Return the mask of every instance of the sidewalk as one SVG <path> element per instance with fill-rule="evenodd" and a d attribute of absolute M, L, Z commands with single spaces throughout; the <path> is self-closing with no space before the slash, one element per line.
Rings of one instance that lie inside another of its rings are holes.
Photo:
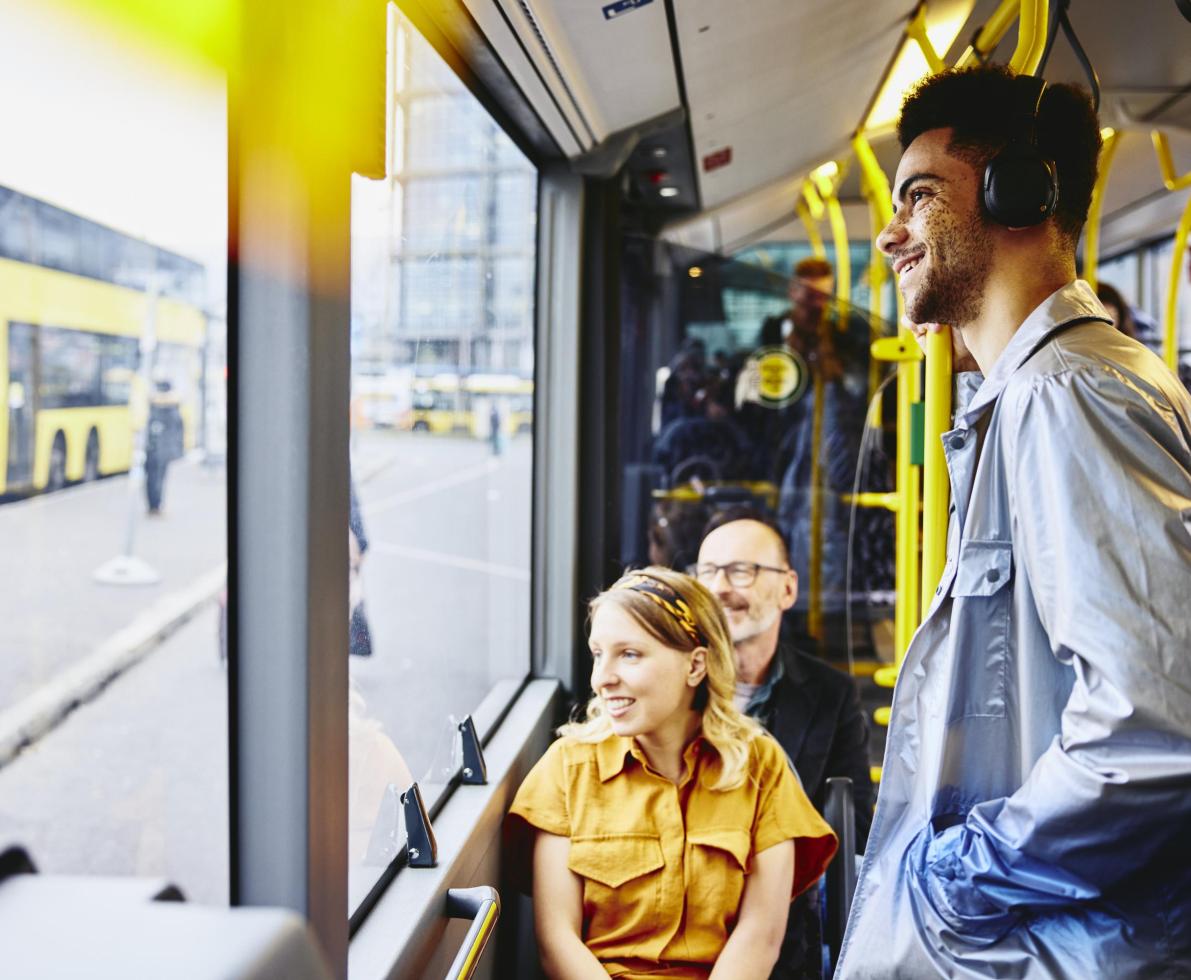
<path fill-rule="evenodd" d="M 127 476 L 120 476 L 0 506 L 0 585 L 0 766 L 156 647 L 216 596 L 226 578 L 226 468 L 182 460 L 169 468 L 163 516 L 147 518 L 141 496 L 130 503 Z M 93 570 L 123 550 L 130 509 L 134 510 L 133 554 L 149 563 L 161 575 L 157 584 L 146 586 L 110 586 L 94 581 Z M 386 433 L 362 432 L 353 439 L 353 469 L 360 484 L 396 461 L 397 443 Z M 211 633 L 211 656 L 217 657 L 217 636 Z"/>

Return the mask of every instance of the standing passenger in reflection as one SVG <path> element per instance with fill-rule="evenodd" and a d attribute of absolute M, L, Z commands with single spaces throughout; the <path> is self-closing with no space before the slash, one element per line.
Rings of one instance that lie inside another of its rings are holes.
<path fill-rule="evenodd" d="M 779 745 L 733 706 L 732 649 L 724 617 L 713 596 L 694 580 L 667 569 L 652 567 L 628 574 L 590 604 L 593 696 L 584 721 L 570 724 L 526 778 L 511 808 L 509 823 L 512 849 L 532 846 L 534 911 L 543 966 L 550 977 L 767 978 L 779 954 L 790 900 L 818 878 L 836 850 L 835 835 L 808 802 Z"/>

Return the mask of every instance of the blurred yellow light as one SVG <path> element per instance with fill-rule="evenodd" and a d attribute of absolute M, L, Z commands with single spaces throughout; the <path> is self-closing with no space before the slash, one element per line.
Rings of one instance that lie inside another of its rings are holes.
<path fill-rule="evenodd" d="M 839 172 L 838 164 L 834 161 L 828 161 L 812 171 L 812 176 L 816 177 L 816 182 L 822 179 L 831 180 L 835 178 Z"/>
<path fill-rule="evenodd" d="M 693 279 L 697 279 L 701 277 L 704 271 L 698 266 L 693 266 L 688 269 L 688 276 Z"/>
<path fill-rule="evenodd" d="M 916 83 L 931 73 L 926 58 L 918 44 L 907 37 L 902 37 L 900 50 L 892 68 L 863 126 L 864 131 L 869 132 L 887 129 L 895 125 L 905 93 Z M 967 19 L 967 11 L 962 11 L 934 24 L 928 23 L 926 32 L 933 48 L 942 56 L 951 46 Z"/>
<path fill-rule="evenodd" d="M 1106 141 L 1115 135 L 1115 130 L 1111 127 L 1103 127 L 1100 132 L 1101 137 L 1103 141 Z"/>

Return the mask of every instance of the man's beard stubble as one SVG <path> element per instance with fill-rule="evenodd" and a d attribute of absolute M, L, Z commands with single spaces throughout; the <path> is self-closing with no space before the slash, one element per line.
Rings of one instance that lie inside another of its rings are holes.
<path fill-rule="evenodd" d="M 990 275 L 992 262 L 992 238 L 988 220 L 981 211 L 977 210 L 961 228 L 958 222 L 949 221 L 939 227 L 928 242 L 933 259 L 925 272 L 924 280 L 905 310 L 912 323 L 939 323 L 960 326 L 973 322 L 981 312 L 984 289 Z"/>

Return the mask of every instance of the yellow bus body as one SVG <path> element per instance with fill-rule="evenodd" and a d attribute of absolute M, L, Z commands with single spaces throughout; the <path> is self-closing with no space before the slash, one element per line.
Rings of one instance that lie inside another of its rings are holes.
<path fill-rule="evenodd" d="M 65 478 L 76 481 L 84 476 L 86 444 L 92 430 L 99 440 L 98 472 L 103 475 L 130 469 L 133 441 L 133 416 L 128 404 L 45 409 L 35 412 L 32 478 L 30 485 L 8 487 L 9 417 L 7 397 L 9 390 L 8 329 L 12 322 L 112 335 L 140 338 L 149 312 L 150 297 L 141 291 L 53 269 L 0 258 L 0 392 L 6 397 L 0 409 L 0 494 L 44 490 L 49 481 L 50 457 L 55 438 L 61 432 L 66 444 Z M 175 344 L 200 351 L 205 337 L 205 317 L 198 308 L 161 295 L 157 301 L 155 329 L 157 343 Z M 191 401 L 181 406 L 185 446 L 192 447 L 196 439 L 197 409 Z"/>

